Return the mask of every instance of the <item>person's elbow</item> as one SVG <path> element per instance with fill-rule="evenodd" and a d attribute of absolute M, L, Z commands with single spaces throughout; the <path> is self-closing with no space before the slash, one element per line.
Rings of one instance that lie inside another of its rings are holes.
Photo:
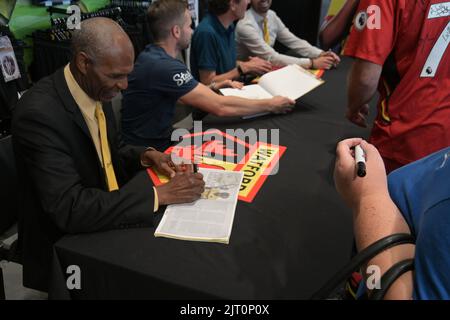
<path fill-rule="evenodd" d="M 319 31 L 319 37 L 318 35 L 320 48 L 324 49 L 322 50 L 326 50 L 330 49 L 330 44 L 326 35 L 326 30 L 323 29 Z"/>

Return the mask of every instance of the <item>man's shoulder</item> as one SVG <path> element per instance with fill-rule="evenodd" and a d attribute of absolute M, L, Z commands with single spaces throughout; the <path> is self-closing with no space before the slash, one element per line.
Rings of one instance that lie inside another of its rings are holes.
<path fill-rule="evenodd" d="M 212 17 L 208 14 L 200 23 L 196 28 L 194 32 L 194 37 L 197 38 L 200 36 L 203 37 L 212 37 L 217 36 L 217 33 L 213 25 Z"/>
<path fill-rule="evenodd" d="M 431 207 L 436 203 L 450 197 L 450 189 L 446 187 L 450 178 L 450 147 L 449 147 L 426 157 L 392 172 L 389 176 L 389 190 L 394 199 L 399 201 L 406 197 L 413 201 L 422 203 L 422 207 Z M 403 194 L 407 191 L 408 195 Z"/>
<path fill-rule="evenodd" d="M 18 102 L 14 113 L 21 114 L 28 112 L 44 112 L 55 105 L 60 100 L 55 83 L 54 75 L 51 75 L 44 78 L 39 81 L 31 88 L 24 94 Z"/>
<path fill-rule="evenodd" d="M 243 19 L 239 20 L 236 26 L 236 32 L 240 32 L 245 31 L 249 27 L 253 28 L 257 26 L 257 23 L 255 18 L 251 11 L 252 10 L 247 10 L 247 11 Z"/>
<path fill-rule="evenodd" d="M 274 10 L 269 10 L 267 14 L 269 18 L 272 17 L 274 17 L 278 19 L 279 18 L 278 16 Z"/>
<path fill-rule="evenodd" d="M 156 60 L 157 61 L 165 61 L 170 60 L 170 56 L 167 55 L 162 48 L 158 47 L 154 45 L 148 45 L 139 55 L 136 62 L 138 66 L 139 65 L 154 64 Z"/>
<path fill-rule="evenodd" d="M 161 76 L 161 72 L 165 72 L 172 69 L 182 69 L 187 68 L 185 64 L 181 61 L 170 56 L 165 53 L 162 49 L 152 48 L 151 50 L 145 51 L 141 53 L 135 65 L 135 71 L 144 71 L 146 76 L 150 74 L 155 74 L 155 76 Z"/>
<path fill-rule="evenodd" d="M 204 38 L 213 38 L 218 36 L 218 35 L 214 28 L 210 25 L 205 25 L 204 27 L 200 27 L 200 24 L 196 29 L 193 36 L 193 39 Z"/>
<path fill-rule="evenodd" d="M 12 127 L 16 128 L 15 133 L 17 134 L 17 128 L 33 125 L 43 126 L 64 127 L 67 123 L 63 120 L 69 119 L 64 100 L 66 95 L 70 96 L 70 92 L 65 85 L 63 71 L 61 68 L 53 74 L 40 80 L 20 98 L 13 112 Z"/>
<path fill-rule="evenodd" d="M 213 17 L 211 14 L 207 14 L 200 22 L 196 28 L 196 32 L 198 30 L 204 31 L 202 30 L 213 30 Z"/>

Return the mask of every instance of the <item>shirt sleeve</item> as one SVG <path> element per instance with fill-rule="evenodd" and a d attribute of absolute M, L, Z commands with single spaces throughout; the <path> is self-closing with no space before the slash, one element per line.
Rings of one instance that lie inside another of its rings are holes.
<path fill-rule="evenodd" d="M 260 31 L 252 22 L 248 21 L 241 21 L 238 25 L 236 29 L 237 37 L 240 40 L 238 45 L 246 47 L 249 52 L 253 55 L 269 61 L 275 65 L 283 65 L 296 64 L 300 65 L 305 66 L 309 65 L 309 59 L 304 59 L 281 54 L 276 51 L 270 45 L 265 42 L 261 35 Z M 246 59 L 249 57 L 243 57 Z"/>
<path fill-rule="evenodd" d="M 176 100 L 193 90 L 198 84 L 186 66 L 180 61 L 174 59 L 169 61 L 161 61 L 159 67 L 155 68 L 155 72 L 154 76 L 150 78 L 150 82 L 158 79 L 157 83 L 152 83 L 151 86 L 158 91 L 162 92 L 162 94 L 172 96 Z"/>
<path fill-rule="evenodd" d="M 219 64 L 219 54 L 217 50 L 217 41 L 216 37 L 213 32 L 207 31 L 200 31 L 194 35 L 192 43 L 192 47 L 191 54 L 194 55 L 195 59 L 197 63 L 198 70 L 203 70 L 214 71 L 218 70 Z"/>
<path fill-rule="evenodd" d="M 365 60 L 379 65 L 383 65 L 387 58 L 391 53 L 395 43 L 396 35 L 396 12 L 397 0 L 361 0 L 353 24 L 349 37 L 344 50 L 345 55 Z"/>
<path fill-rule="evenodd" d="M 153 187 L 154 195 L 154 205 L 153 212 L 156 213 L 159 209 L 159 200 L 157 191 L 155 187 Z"/>
<path fill-rule="evenodd" d="M 311 45 L 308 41 L 301 39 L 296 36 L 287 28 L 279 17 L 275 15 L 275 19 L 277 26 L 277 40 L 284 45 L 298 54 L 304 57 L 311 58 L 315 58 L 319 56 L 322 52 L 324 51 L 320 49 Z"/>

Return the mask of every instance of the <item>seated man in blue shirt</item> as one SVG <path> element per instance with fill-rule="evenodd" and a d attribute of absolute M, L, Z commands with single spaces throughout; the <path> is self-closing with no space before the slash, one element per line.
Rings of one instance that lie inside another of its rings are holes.
<path fill-rule="evenodd" d="M 159 0 L 151 4 L 148 12 L 151 31 L 155 40 L 154 44 L 148 45 L 138 58 L 128 81 L 129 85 L 123 96 L 122 119 L 122 127 L 124 139 L 130 144 L 141 146 L 152 146 L 162 151 L 171 145 L 172 120 L 174 115 L 175 105 L 178 100 L 184 104 L 193 106 L 218 116 L 238 116 L 249 115 L 261 112 L 283 113 L 289 111 L 296 102 L 284 97 L 275 97 L 271 99 L 255 100 L 221 96 L 206 86 L 196 81 L 183 63 L 176 59 L 181 50 L 186 49 L 189 45 L 192 33 L 191 24 L 191 15 L 184 0 Z"/>
<path fill-rule="evenodd" d="M 360 139 L 349 139 L 340 143 L 337 148 L 337 158 L 335 170 L 335 180 L 337 189 L 354 212 L 354 231 L 358 250 L 362 250 L 374 242 L 391 234 L 402 233 L 414 234 L 416 241 L 415 245 L 399 245 L 385 251 L 370 260 L 368 264 L 379 266 L 382 274 L 395 264 L 405 259 L 414 258 L 415 271 L 406 273 L 397 280 L 389 290 L 385 298 L 390 299 L 450 299 L 450 214 L 450 147 L 395 171 L 387 179 L 382 158 L 375 147 Z M 351 148 L 360 144 L 366 154 L 367 175 L 363 179 L 355 176 L 355 163 Z"/>
<path fill-rule="evenodd" d="M 235 38 L 235 27 L 234 22 L 243 18 L 250 0 L 209 0 L 208 3 L 209 14 L 205 16 L 195 31 L 192 39 L 191 56 L 191 67 L 194 77 L 204 84 L 208 85 L 213 82 L 236 79 L 243 75 L 249 74 L 258 75 L 271 71 L 272 67 L 271 63 L 257 57 L 252 57 L 247 61 L 238 61 Z"/>

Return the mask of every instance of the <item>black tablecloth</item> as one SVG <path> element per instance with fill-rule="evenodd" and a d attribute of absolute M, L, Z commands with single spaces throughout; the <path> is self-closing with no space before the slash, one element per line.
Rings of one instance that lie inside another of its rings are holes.
<path fill-rule="evenodd" d="M 326 83 L 300 100 L 295 111 L 288 115 L 270 116 L 251 120 L 221 119 L 209 116 L 204 121 L 204 128 L 280 128 L 280 144 L 288 148 L 281 160 L 279 173 L 268 178 L 252 203 L 238 202 L 229 245 L 175 240 L 154 237 L 152 228 L 120 230 L 91 234 L 68 236 L 56 243 L 50 298 L 128 298 L 185 299 L 208 298 L 241 299 L 307 299 L 335 272 L 349 260 L 352 247 L 352 232 L 351 213 L 344 205 L 334 188 L 332 176 L 336 143 L 343 138 L 357 136 L 367 137 L 369 132 L 348 123 L 344 116 L 346 104 L 346 77 L 350 61 L 345 59 L 338 69 L 325 73 Z M 67 291 L 66 286 L 66 268 L 70 265 L 78 265 L 81 270 L 81 290 Z"/>

